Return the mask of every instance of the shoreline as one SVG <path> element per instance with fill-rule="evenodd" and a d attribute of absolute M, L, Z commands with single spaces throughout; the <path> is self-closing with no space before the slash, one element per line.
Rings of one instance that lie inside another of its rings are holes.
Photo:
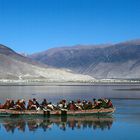
<path fill-rule="evenodd" d="M 0 86 L 129 86 L 127 85 L 135 86 L 140 85 L 140 82 L 0 82 Z"/>

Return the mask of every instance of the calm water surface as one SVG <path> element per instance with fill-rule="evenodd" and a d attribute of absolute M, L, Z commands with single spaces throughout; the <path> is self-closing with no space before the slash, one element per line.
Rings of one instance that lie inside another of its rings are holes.
<path fill-rule="evenodd" d="M 108 98 L 112 98 L 113 103 L 116 108 L 116 112 L 111 116 L 101 117 L 99 118 L 91 116 L 60 118 L 62 117 L 52 118 L 45 118 L 41 117 L 37 118 L 0 118 L 0 140 L 13 140 L 17 139 L 24 140 L 22 139 L 33 140 L 43 139 L 42 140 L 48 139 L 55 140 L 55 139 L 60 140 L 66 139 L 69 140 L 75 139 L 84 140 L 100 140 L 104 139 L 111 140 L 132 140 L 130 139 L 140 140 L 140 93 L 139 86 L 132 86 L 127 86 L 0 86 L 0 101 L 4 102 L 6 98 L 11 98 L 15 99 L 22 98 L 27 99 L 36 97 L 40 102 L 43 98 L 47 98 L 49 101 L 56 102 L 61 99 L 66 98 L 67 100 L 78 99 L 78 98 L 83 99 L 92 100 L 93 97 L 97 98 L 101 98 L 105 97 Z"/>

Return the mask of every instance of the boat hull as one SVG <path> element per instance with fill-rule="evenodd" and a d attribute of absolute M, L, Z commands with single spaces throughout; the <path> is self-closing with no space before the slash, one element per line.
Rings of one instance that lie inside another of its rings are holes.
<path fill-rule="evenodd" d="M 99 109 L 86 110 L 76 111 L 72 111 L 60 110 L 56 111 L 44 110 L 46 111 L 42 110 L 38 111 L 29 110 L 21 111 L 6 109 L 0 109 L 0 117 L 9 116 L 7 117 L 14 116 L 47 116 L 45 117 L 49 116 L 47 117 L 54 116 L 65 116 L 67 115 L 72 116 L 91 115 L 105 115 L 112 114 L 115 110 L 114 108 L 102 109 L 103 108 Z"/>

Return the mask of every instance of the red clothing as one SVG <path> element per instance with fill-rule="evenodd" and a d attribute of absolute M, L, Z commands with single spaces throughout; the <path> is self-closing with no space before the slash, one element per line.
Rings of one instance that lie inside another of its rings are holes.
<path fill-rule="evenodd" d="M 113 105 L 111 101 L 109 101 L 108 106 L 109 107 L 113 107 Z"/>
<path fill-rule="evenodd" d="M 70 108 L 68 109 L 72 110 L 75 110 L 75 105 L 74 104 L 70 104 Z"/>

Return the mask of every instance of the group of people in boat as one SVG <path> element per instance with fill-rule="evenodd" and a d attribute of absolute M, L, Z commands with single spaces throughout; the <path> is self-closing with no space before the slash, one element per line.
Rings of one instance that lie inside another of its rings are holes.
<path fill-rule="evenodd" d="M 45 99 L 43 100 L 41 104 L 37 101 L 38 100 L 34 98 L 31 100 L 30 98 L 26 107 L 26 103 L 24 99 L 20 99 L 15 102 L 14 100 L 9 99 L 8 98 L 4 104 L 0 104 L 0 109 L 7 109 L 24 110 L 42 110 L 46 109 L 47 111 L 47 109 L 51 111 L 54 110 L 60 110 L 64 109 L 69 110 L 75 110 L 73 111 L 80 110 L 88 110 L 92 109 L 109 108 L 113 108 L 113 105 L 111 100 L 109 99 L 98 99 L 98 100 L 94 98 L 93 101 L 82 100 L 82 102 L 79 98 L 77 101 L 69 101 L 69 102 L 64 99 L 58 102 L 57 105 L 53 104 L 50 102 L 49 102 Z"/>

